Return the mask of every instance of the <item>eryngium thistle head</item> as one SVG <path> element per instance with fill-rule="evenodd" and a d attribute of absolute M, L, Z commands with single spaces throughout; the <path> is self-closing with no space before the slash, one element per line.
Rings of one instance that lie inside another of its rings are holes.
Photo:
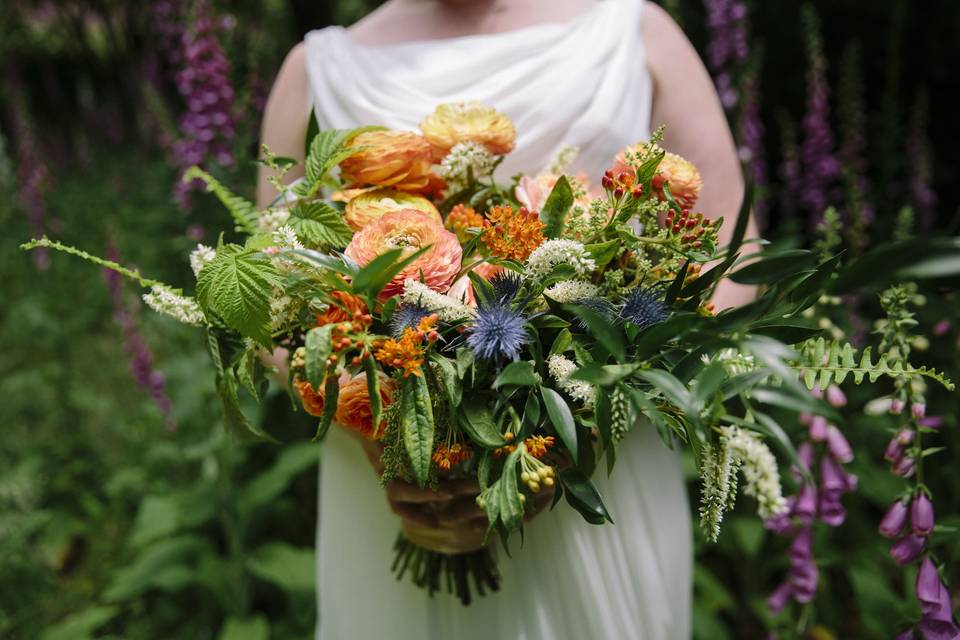
<path fill-rule="evenodd" d="M 408 305 L 404 304 L 397 307 L 391 319 L 390 324 L 391 334 L 398 339 L 402 337 L 405 329 L 409 327 L 414 329 L 424 317 L 430 315 L 431 311 L 420 305 Z"/>
<path fill-rule="evenodd" d="M 493 290 L 494 300 L 499 303 L 506 303 L 512 301 L 516 296 L 519 291 L 522 282 L 521 278 L 518 274 L 504 270 L 493 275 L 489 280 L 489 282 Z"/>
<path fill-rule="evenodd" d="M 524 325 L 526 320 L 523 315 L 504 304 L 496 304 L 479 308 L 472 324 L 467 330 L 466 342 L 480 358 L 488 360 L 518 359 L 521 346 L 528 341 L 528 335 Z"/>
<path fill-rule="evenodd" d="M 669 316 L 669 312 L 661 300 L 649 290 L 637 288 L 630 292 L 624 300 L 620 313 L 622 319 L 633 323 L 640 327 L 645 328 L 664 321 Z"/>

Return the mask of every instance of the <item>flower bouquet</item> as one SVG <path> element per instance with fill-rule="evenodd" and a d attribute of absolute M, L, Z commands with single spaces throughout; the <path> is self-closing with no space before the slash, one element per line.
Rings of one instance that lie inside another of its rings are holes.
<path fill-rule="evenodd" d="M 634 429 L 656 428 L 667 444 L 691 447 L 703 480 L 701 522 L 708 538 L 716 539 L 722 516 L 735 500 L 738 469 L 763 518 L 787 517 L 778 466 L 767 441 L 792 461 L 801 481 L 808 473 L 777 419 L 800 411 L 841 422 L 835 408 L 808 390 L 885 375 L 950 383 L 937 373 L 898 360 L 854 358 L 853 347 L 823 340 L 818 324 L 802 317 L 836 277 L 841 258 L 797 250 L 742 255 L 750 202 L 749 189 L 729 240 L 722 247 L 718 235 L 722 223 L 695 211 L 701 183 L 696 166 L 660 148 L 660 133 L 621 152 L 595 186 L 566 172 L 575 151 L 566 148 L 543 173 L 498 184 L 493 172 L 514 145 L 514 126 L 504 115 L 487 106 L 468 103 L 441 106 L 423 121 L 420 134 L 373 127 L 319 132 L 309 143 L 304 178 L 287 186 L 283 178 L 293 162 L 263 151 L 281 197 L 263 211 L 197 168 L 185 178 L 201 180 L 232 214 L 236 241 L 222 238 L 216 247 L 199 246 L 189 258 L 198 282 L 194 298 L 123 267 L 45 239 L 24 245 L 52 247 L 89 258 L 151 288 L 143 299 L 155 310 L 206 330 L 225 417 L 239 431 L 267 438 L 241 411 L 240 392 L 260 397 L 269 373 L 261 356 L 283 346 L 289 358 L 289 389 L 305 412 L 318 418 L 317 440 L 334 424 L 382 444 L 383 482 L 398 478 L 430 488 L 449 478 L 476 479 L 489 528 L 474 550 L 455 554 L 431 547 L 429 537 L 409 528 L 399 535 L 394 571 L 433 592 L 444 585 L 466 604 L 471 600 L 471 581 L 479 593 L 497 589 L 499 580 L 490 534 L 498 534 L 506 550 L 509 533 L 521 529 L 533 496 L 548 486 L 593 525 L 614 521 L 590 478 L 599 465 L 612 472 L 618 445 Z M 763 287 L 755 302 L 716 314 L 709 299 L 721 278 Z"/>

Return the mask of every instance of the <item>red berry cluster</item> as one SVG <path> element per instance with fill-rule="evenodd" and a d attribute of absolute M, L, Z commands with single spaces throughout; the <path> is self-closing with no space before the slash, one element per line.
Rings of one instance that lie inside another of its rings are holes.
<path fill-rule="evenodd" d="M 701 213 L 694 213 L 684 210 L 678 214 L 672 210 L 666 215 L 665 225 L 673 237 L 679 236 L 682 245 L 686 245 L 695 249 L 700 249 L 703 245 L 702 237 L 706 232 L 714 230 L 717 222 L 707 218 Z"/>
<path fill-rule="evenodd" d="M 617 175 L 611 170 L 607 170 L 604 175 L 601 181 L 603 188 L 617 199 L 622 198 L 626 193 L 630 193 L 633 198 L 640 198 L 643 193 L 642 185 L 636 185 L 636 174 L 629 172 L 622 172 Z"/>

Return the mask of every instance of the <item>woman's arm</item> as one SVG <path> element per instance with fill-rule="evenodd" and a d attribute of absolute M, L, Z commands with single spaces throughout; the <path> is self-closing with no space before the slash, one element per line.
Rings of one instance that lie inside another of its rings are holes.
<path fill-rule="evenodd" d="M 291 50 L 280 69 L 267 101 L 261 131 L 261 141 L 276 155 L 296 159 L 299 164 L 286 174 L 285 180 L 289 182 L 304 175 L 303 163 L 306 138 L 311 110 L 311 100 L 305 64 L 304 44 L 300 43 Z M 278 193 L 267 179 L 272 173 L 268 168 L 261 166 L 258 171 L 257 206 L 263 208 L 270 204 Z"/>
<path fill-rule="evenodd" d="M 720 230 L 720 244 L 728 244 L 743 197 L 744 185 L 734 141 L 712 80 L 695 50 L 678 26 L 662 8 L 647 1 L 642 24 L 642 36 L 647 52 L 648 66 L 654 85 L 654 97 L 651 121 L 654 126 L 666 125 L 663 147 L 692 161 L 700 170 L 704 184 L 697 208 L 710 218 L 724 217 L 725 223 Z M 722 280 L 713 299 L 718 309 L 742 305 L 753 298 L 756 289 Z M 757 237 L 755 222 L 751 219 L 746 238 Z"/>

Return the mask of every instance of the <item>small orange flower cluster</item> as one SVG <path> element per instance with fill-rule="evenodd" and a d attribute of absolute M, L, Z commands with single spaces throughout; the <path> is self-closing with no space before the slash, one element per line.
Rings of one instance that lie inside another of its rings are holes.
<path fill-rule="evenodd" d="M 463 204 L 457 204 L 449 213 L 446 220 L 446 228 L 456 234 L 460 242 L 464 243 L 469 240 L 466 230 L 470 228 L 484 228 L 484 218 L 471 207 Z"/>
<path fill-rule="evenodd" d="M 491 208 L 487 215 L 488 220 L 484 222 L 485 232 L 483 236 L 483 242 L 492 255 L 521 262 L 526 260 L 529 256 L 545 239 L 542 232 L 545 225 L 539 218 L 538 214 L 522 207 L 516 213 L 510 205 L 499 205 Z"/>
<path fill-rule="evenodd" d="M 524 443 L 529 454 L 538 459 L 544 456 L 550 448 L 554 446 L 556 439 L 552 436 L 532 436 L 525 439 Z M 508 444 L 493 451 L 495 457 L 502 457 L 507 455 L 516 450 L 516 445 L 512 444 Z M 508 442 L 512 440 L 512 437 L 504 437 Z"/>
<path fill-rule="evenodd" d="M 424 339 L 432 343 L 440 337 L 435 328 L 438 318 L 437 314 L 432 314 L 420 320 L 416 329 L 408 326 L 399 340 L 390 338 L 377 345 L 375 357 L 383 364 L 404 370 L 404 377 L 408 377 L 412 374 L 418 376 L 422 375 L 421 367 L 424 362 L 424 350 L 423 343 Z"/>
<path fill-rule="evenodd" d="M 626 171 L 622 171 L 617 174 L 612 170 L 607 170 L 604 174 L 601 182 L 603 187 L 618 199 L 629 193 L 635 198 L 641 197 L 643 193 L 642 185 L 635 185 L 636 181 L 636 174 L 633 170 Z"/>
<path fill-rule="evenodd" d="M 348 322 L 353 322 L 356 332 L 368 327 L 372 322 L 372 317 L 368 312 L 365 302 L 360 298 L 344 291 L 334 291 L 330 294 L 335 302 L 329 305 L 328 309 L 316 315 L 316 325 L 321 326 L 329 324 Z"/>
<path fill-rule="evenodd" d="M 447 446 L 442 444 L 437 447 L 432 457 L 433 461 L 437 464 L 438 468 L 444 471 L 448 471 L 457 464 L 470 458 L 471 452 L 469 443 L 458 443 Z"/>

